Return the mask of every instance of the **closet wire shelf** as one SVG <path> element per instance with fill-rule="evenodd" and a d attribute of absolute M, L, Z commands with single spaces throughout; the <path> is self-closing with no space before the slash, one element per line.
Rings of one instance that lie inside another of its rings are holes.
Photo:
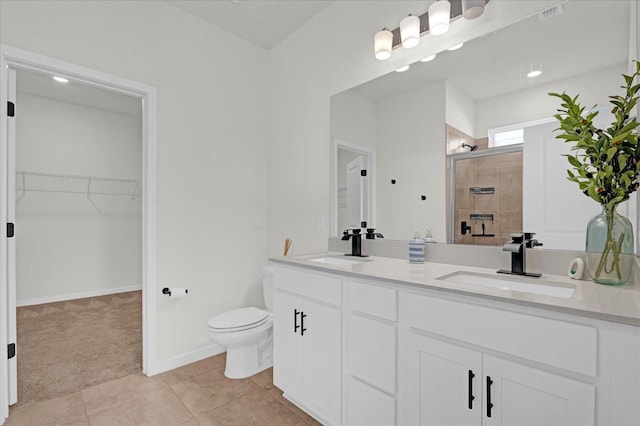
<path fill-rule="evenodd" d="M 141 187 L 140 180 L 89 176 L 54 174 L 43 173 L 24 171 L 16 171 L 16 190 L 22 193 L 16 201 L 17 204 L 25 195 L 28 192 L 71 193 L 84 194 L 89 198 L 93 195 L 128 196 L 133 200 L 140 200 L 141 196 Z"/>

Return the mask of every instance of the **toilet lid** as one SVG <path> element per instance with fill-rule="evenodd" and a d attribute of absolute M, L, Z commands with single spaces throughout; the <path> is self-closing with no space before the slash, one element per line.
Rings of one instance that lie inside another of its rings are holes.
<path fill-rule="evenodd" d="M 254 326 L 261 322 L 265 321 L 269 316 L 268 312 L 259 309 L 254 307 L 247 307 L 233 310 L 223 313 L 212 318 L 208 321 L 208 327 L 212 329 L 231 329 L 242 328 L 250 326 Z"/>

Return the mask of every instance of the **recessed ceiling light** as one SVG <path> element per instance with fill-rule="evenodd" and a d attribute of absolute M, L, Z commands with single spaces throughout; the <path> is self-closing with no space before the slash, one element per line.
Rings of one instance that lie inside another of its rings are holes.
<path fill-rule="evenodd" d="M 542 73 L 542 71 L 538 69 L 537 70 L 533 70 L 528 73 L 527 72 L 527 77 L 530 78 L 534 78 L 540 76 Z"/>
<path fill-rule="evenodd" d="M 464 44 L 465 43 L 461 43 L 457 44 L 447 49 L 450 51 L 454 51 L 460 49 Z"/>
<path fill-rule="evenodd" d="M 436 58 L 436 54 L 434 54 L 429 56 L 428 56 L 419 60 L 422 62 L 428 62 L 434 60 Z"/>
<path fill-rule="evenodd" d="M 398 72 L 403 72 L 407 71 L 410 67 L 410 65 L 406 65 L 404 66 L 399 68 L 394 71 Z"/>
<path fill-rule="evenodd" d="M 63 83 L 68 83 L 68 79 L 67 79 L 63 77 L 57 76 L 53 76 L 53 79 L 58 82 Z"/>

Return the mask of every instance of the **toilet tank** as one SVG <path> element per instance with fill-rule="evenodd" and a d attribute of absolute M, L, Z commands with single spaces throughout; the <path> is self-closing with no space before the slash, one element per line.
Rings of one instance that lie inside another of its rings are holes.
<path fill-rule="evenodd" d="M 274 273 L 275 269 L 272 265 L 268 265 L 263 268 L 263 292 L 265 305 L 268 311 L 272 311 L 273 309 L 274 278 Z"/>

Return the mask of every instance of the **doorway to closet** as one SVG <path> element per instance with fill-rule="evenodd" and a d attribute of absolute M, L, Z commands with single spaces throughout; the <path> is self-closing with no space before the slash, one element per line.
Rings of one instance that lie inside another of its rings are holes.
<path fill-rule="evenodd" d="M 141 218 L 142 110 L 141 99 L 93 87 L 55 75 L 27 70 L 16 70 L 15 135 L 15 192 L 16 261 L 17 345 L 20 349 L 18 361 L 18 404 L 49 399 L 140 371 L 142 367 L 142 253 Z"/>

